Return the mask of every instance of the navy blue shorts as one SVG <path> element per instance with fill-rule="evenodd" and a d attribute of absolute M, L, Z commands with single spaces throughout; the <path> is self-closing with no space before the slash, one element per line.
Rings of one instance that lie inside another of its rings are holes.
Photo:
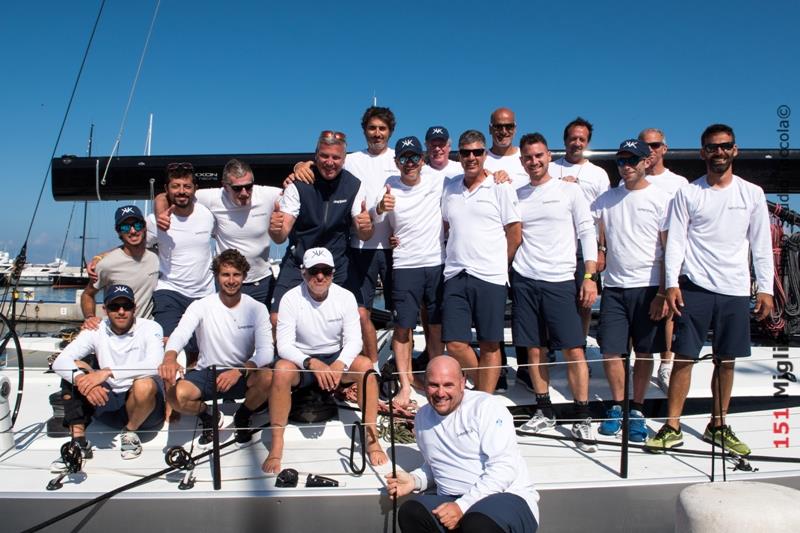
<path fill-rule="evenodd" d="M 654 321 L 648 316 L 651 303 L 659 291 L 659 286 L 628 288 L 606 287 L 602 297 L 598 330 L 598 339 L 602 354 L 629 354 L 629 341 L 632 341 L 633 350 L 638 353 L 649 354 L 666 351 L 665 326 L 667 320 Z"/>
<path fill-rule="evenodd" d="M 522 497 L 511 493 L 494 493 L 478 501 L 467 510 L 462 520 L 472 513 L 479 513 L 485 515 L 497 524 L 502 531 L 513 533 L 535 533 L 538 527 L 536 520 L 527 503 Z M 442 533 L 447 533 L 439 520 L 432 516 L 432 511 L 441 504 L 455 501 L 459 497 L 446 495 L 430 494 L 419 494 L 413 496 L 401 505 L 399 512 L 400 523 L 403 524 L 405 513 L 413 513 L 413 507 L 421 505 L 431 516 L 432 520 L 439 528 Z"/>
<path fill-rule="evenodd" d="M 264 304 L 268 309 L 271 301 L 273 291 L 275 287 L 275 283 L 272 275 L 270 275 L 255 282 L 249 283 L 244 283 L 242 286 L 241 292 L 250 296 L 257 301 Z"/>
<path fill-rule="evenodd" d="M 309 387 L 317 383 L 316 377 L 314 372 L 304 371 L 300 371 L 300 381 L 297 385 L 293 387 L 293 390 L 297 390 Z M 340 354 L 340 351 L 333 354 L 317 355 L 310 356 L 322 361 L 325 364 L 329 365 L 336 361 Z"/>
<path fill-rule="evenodd" d="M 247 380 L 243 376 L 225 393 L 216 392 L 216 384 L 212 377 L 211 368 L 199 369 L 192 369 L 187 371 L 183 379 L 195 385 L 201 392 L 201 401 L 213 400 L 215 391 L 218 399 L 235 400 L 244 398 L 247 390 Z M 224 369 L 218 369 L 218 374 L 226 370 Z"/>
<path fill-rule="evenodd" d="M 401 328 L 414 328 L 417 323 L 420 307 L 424 303 L 427 311 L 429 324 L 441 324 L 442 318 L 443 280 L 443 264 L 442 266 L 394 269 L 393 274 L 393 282 L 392 299 L 394 303 L 394 323 Z"/>
<path fill-rule="evenodd" d="M 195 299 L 186 296 L 178 292 L 164 289 L 154 291 L 153 296 L 154 307 L 153 310 L 153 318 L 163 329 L 164 337 L 169 337 L 176 327 L 188 307 Z M 184 349 L 188 352 L 195 353 L 199 351 L 194 333 Z"/>
<path fill-rule="evenodd" d="M 581 319 L 577 311 L 575 285 L 571 280 L 560 282 L 551 282 L 529 279 L 512 270 L 511 278 L 512 298 L 512 332 L 515 346 L 532 347 L 546 346 L 554 350 L 578 347 L 585 343 Z"/>
<path fill-rule="evenodd" d="M 355 294 L 358 305 L 367 309 L 372 308 L 379 277 L 382 283 L 385 307 L 388 311 L 393 309 L 391 298 L 392 292 L 389 288 L 393 287 L 392 278 L 392 249 L 361 249 L 351 248 L 350 269 L 348 273 L 347 287 Z"/>
<path fill-rule="evenodd" d="M 501 342 L 504 338 L 505 306 L 507 294 L 507 286 L 490 283 L 470 275 L 463 271 L 444 282 L 442 322 L 442 342 L 460 341 L 469 343 L 472 339 L 471 326 L 475 325 L 478 341 L 491 342 Z"/>
<path fill-rule="evenodd" d="M 751 355 L 750 327 L 750 298 L 746 296 L 733 296 L 718 294 L 698 286 L 682 276 L 680 280 L 680 287 L 684 303 L 680 316 L 675 315 L 672 345 L 672 351 L 676 354 L 690 358 L 697 358 L 707 338 L 708 331 L 713 330 L 712 348 L 715 356 L 722 359 L 731 359 L 739 357 L 747 357 Z"/>
<path fill-rule="evenodd" d="M 130 390 L 122 392 L 114 392 L 108 389 L 107 385 L 103 384 L 108 390 L 108 402 L 103 406 L 93 407 L 92 417 L 96 420 L 115 429 L 123 429 L 129 421 L 126 407 L 126 403 Z M 147 430 L 159 427 L 164 423 L 165 407 L 165 397 L 162 383 L 160 379 L 150 378 L 140 378 L 143 379 L 153 379 L 157 383 L 156 402 L 153 410 L 137 430 Z"/>
<path fill-rule="evenodd" d="M 287 254 L 282 261 L 280 272 L 271 295 L 271 299 L 269 307 L 271 313 L 278 313 L 281 299 L 290 290 L 304 282 L 300 266 L 293 259 L 292 254 Z M 348 268 L 335 268 L 333 282 L 343 287 L 347 287 L 348 277 Z"/>

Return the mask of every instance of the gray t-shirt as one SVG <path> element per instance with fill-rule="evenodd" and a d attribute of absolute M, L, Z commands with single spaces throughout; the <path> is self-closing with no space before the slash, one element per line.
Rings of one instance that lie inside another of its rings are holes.
<path fill-rule="evenodd" d="M 152 296 L 158 280 L 159 272 L 159 260 L 156 254 L 147 250 L 140 259 L 136 259 L 126 254 L 120 247 L 107 254 L 96 266 L 98 281 L 94 284 L 94 288 L 99 290 L 115 284 L 126 284 L 133 290 L 137 306 L 136 317 L 151 318 L 153 309 Z"/>

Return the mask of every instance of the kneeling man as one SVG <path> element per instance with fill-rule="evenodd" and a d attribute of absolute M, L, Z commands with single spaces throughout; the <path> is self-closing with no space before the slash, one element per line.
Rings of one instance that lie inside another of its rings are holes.
<path fill-rule="evenodd" d="M 156 371 L 163 355 L 163 329 L 154 321 L 137 317 L 133 290 L 128 285 L 112 285 L 107 288 L 104 305 L 107 316 L 96 329 L 84 329 L 59 355 L 52 365 L 53 370 L 73 386 L 71 393 L 64 393 L 65 407 L 64 423 L 69 426 L 72 438 L 81 448 L 86 458 L 91 457 L 91 449 L 85 436 L 85 428 L 94 418 L 112 427 L 121 428 L 120 447 L 122 459 L 134 459 L 142 453 L 142 446 L 136 430 L 159 427 L 164 421 L 164 392 Z M 92 353 L 96 353 L 98 369 L 94 369 L 81 359 Z"/>
<path fill-rule="evenodd" d="M 466 379 L 457 360 L 448 356 L 440 356 L 432 359 L 428 365 L 425 377 L 426 395 L 429 403 L 420 409 L 415 420 L 417 441 L 424 460 L 424 465 L 410 473 L 398 471 L 397 476 L 387 475 L 389 494 L 399 498 L 413 492 L 425 491 L 435 483 L 437 489 L 436 494 L 420 494 L 405 502 L 400 508 L 398 519 L 403 532 L 438 532 L 457 528 L 463 532 L 493 533 L 497 532 L 534 533 L 538 526 L 538 494 L 529 478 L 526 464 L 518 448 L 512 416 L 499 400 L 484 392 L 465 390 Z"/>
<path fill-rule="evenodd" d="M 291 406 L 291 393 L 295 390 L 317 384 L 322 390 L 333 391 L 341 383 L 357 382 L 359 402 L 363 402 L 363 374 L 374 367 L 367 356 L 358 355 L 362 348 L 362 338 L 357 303 L 351 292 L 333 283 L 334 263 L 332 254 L 325 248 L 311 248 L 304 253 L 302 271 L 303 283 L 287 292 L 280 302 L 277 325 L 277 347 L 280 357 L 276 363 L 269 401 L 272 442 L 270 451 L 261 468 L 268 473 L 278 473 L 281 469 L 285 428 Z M 359 405 L 365 412 L 367 440 L 367 456 L 371 464 L 380 465 L 389 461 L 380 445 L 376 429 L 378 390 L 377 382 L 375 376 L 367 382 L 366 405 Z"/>
<path fill-rule="evenodd" d="M 263 369 L 272 362 L 274 353 L 268 312 L 263 304 L 242 292 L 242 285 L 249 269 L 249 264 L 243 255 L 234 248 L 218 254 L 211 265 L 220 292 L 205 297 L 190 304 L 167 343 L 165 356 L 158 370 L 165 382 L 174 385 L 179 372 L 182 377 L 168 393 L 168 399 L 173 408 L 179 412 L 198 416 L 203 427 L 203 432 L 198 442 L 201 446 L 208 446 L 212 440 L 213 424 L 219 424 L 220 420 L 214 420 L 205 402 L 217 395 L 221 399 L 244 399 L 234 416 L 235 438 L 238 443 L 245 444 L 251 440 L 250 421 L 252 413 L 265 403 L 271 380 L 271 370 Z M 196 335 L 199 352 L 197 366 L 186 373 L 177 361 L 177 355 L 188 343 L 194 333 Z M 212 368 L 215 364 L 218 369 L 216 380 L 212 380 Z"/>

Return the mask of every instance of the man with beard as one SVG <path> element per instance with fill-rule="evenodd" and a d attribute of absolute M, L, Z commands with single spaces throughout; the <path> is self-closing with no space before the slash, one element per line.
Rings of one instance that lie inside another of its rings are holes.
<path fill-rule="evenodd" d="M 263 369 L 272 362 L 274 353 L 267 312 L 264 305 L 242 292 L 243 281 L 247 276 L 249 265 L 243 255 L 236 250 L 226 250 L 215 257 L 211 266 L 220 290 L 190 304 L 168 342 L 159 373 L 166 384 L 175 386 L 168 390 L 168 400 L 174 409 L 184 414 L 197 415 L 204 429 L 197 444 L 207 447 L 213 440 L 213 424 L 220 424 L 222 419 L 214 420 L 205 402 L 216 396 L 224 400 L 245 399 L 234 415 L 235 438 L 238 443 L 245 444 L 251 440 L 250 422 L 251 414 L 266 402 L 271 380 L 271 371 Z M 194 333 L 199 343 L 199 355 L 196 367 L 187 371 L 177 362 L 177 355 L 185 346 Z M 213 380 L 212 366 L 219 368 Z"/>
<path fill-rule="evenodd" d="M 735 358 L 750 356 L 750 254 L 758 283 L 754 310 L 757 320 L 765 319 L 773 309 L 773 283 L 774 269 L 768 210 L 763 190 L 733 174 L 732 162 L 739 152 L 732 127 L 722 124 L 712 124 L 701 135 L 701 156 L 706 164 L 707 174 L 677 191 L 671 207 L 666 254 L 666 273 L 667 301 L 675 316 L 673 349 L 675 356 L 668 394 L 667 421 L 653 438 L 647 440 L 646 447 L 655 454 L 683 444 L 680 418 L 690 386 L 692 369 L 706 340 L 709 329 L 713 330 L 713 350 L 715 369 L 712 380 L 712 417 L 702 438 L 739 455 L 748 455 L 751 449 L 738 438 L 725 422 L 733 384 Z"/>
<path fill-rule="evenodd" d="M 389 496 L 399 498 L 413 492 L 417 493 L 401 505 L 398 515 L 399 526 L 404 533 L 437 533 L 445 530 L 457 530 L 466 533 L 535 533 L 539 523 L 538 494 L 530 480 L 526 465 L 519 451 L 512 416 L 499 400 L 482 392 L 465 390 L 466 381 L 458 361 L 448 356 L 432 358 L 426 369 L 425 386 L 428 403 L 420 409 L 415 418 L 417 442 L 424 461 L 421 467 L 409 473 L 398 470 L 396 475 L 386 474 Z M 435 484 L 436 494 L 425 492 Z"/>
<path fill-rule="evenodd" d="M 275 203 L 282 191 L 276 187 L 255 185 L 253 171 L 248 164 L 237 159 L 232 159 L 226 163 L 222 173 L 222 188 L 196 190 L 195 195 L 198 203 L 202 204 L 213 214 L 215 221 L 214 232 L 218 251 L 233 249 L 239 250 L 247 259 L 250 269 L 242 286 L 242 291 L 268 307 L 274 287 L 269 258 L 271 241 L 268 232 L 269 220 Z M 164 231 L 169 229 L 171 222 L 171 214 L 168 210 L 166 196 L 162 193 L 155 197 L 154 208 L 158 223 L 158 228 Z"/>
<path fill-rule="evenodd" d="M 664 132 L 656 128 L 648 128 L 639 133 L 638 139 L 647 144 L 651 150 L 651 164 L 647 168 L 647 180 L 667 192 L 671 200 L 679 189 L 688 183 L 686 178 L 676 174 L 665 167 L 664 158 L 668 150 Z M 673 331 L 673 324 L 671 314 L 667 317 L 665 329 L 666 348 L 660 355 L 660 363 L 657 375 L 658 387 L 667 395 L 672 366 L 673 354 L 670 350 Z"/>

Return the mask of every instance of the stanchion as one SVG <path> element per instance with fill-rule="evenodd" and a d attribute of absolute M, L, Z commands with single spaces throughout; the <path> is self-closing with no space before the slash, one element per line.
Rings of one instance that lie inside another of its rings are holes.
<path fill-rule="evenodd" d="M 216 383 L 217 381 L 217 369 L 216 365 L 211 365 L 211 373 L 213 386 L 212 413 L 213 422 L 212 426 L 213 446 L 212 460 L 213 462 L 212 474 L 213 478 L 213 486 L 214 490 L 221 490 L 221 474 L 220 453 L 219 430 L 218 417 L 220 416 L 217 389 Z"/>
<path fill-rule="evenodd" d="M 620 475 L 623 479 L 627 479 L 628 475 L 629 439 L 629 404 L 630 370 L 630 350 L 624 356 L 624 384 L 622 409 L 623 413 L 622 422 L 622 435 L 621 454 Z"/>
<path fill-rule="evenodd" d="M 392 465 L 392 473 L 393 479 L 397 479 L 396 457 L 395 442 L 394 414 L 393 409 L 393 402 L 396 392 L 396 381 L 392 378 L 389 382 L 389 397 L 388 401 L 389 413 L 390 450 Z M 392 529 L 393 533 L 396 533 L 397 523 L 397 496 L 396 493 L 392 499 Z"/>

